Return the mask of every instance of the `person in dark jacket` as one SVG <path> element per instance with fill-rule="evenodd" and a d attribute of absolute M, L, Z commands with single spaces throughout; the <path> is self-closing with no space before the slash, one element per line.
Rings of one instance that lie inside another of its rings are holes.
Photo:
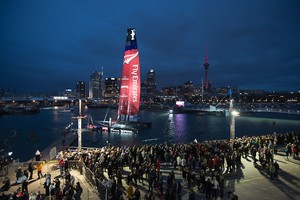
<path fill-rule="evenodd" d="M 274 177 L 276 177 L 277 179 L 278 175 L 279 165 L 276 160 L 273 165 L 274 165 L 275 169 Z"/>
<path fill-rule="evenodd" d="M 138 188 L 136 188 L 134 193 L 133 196 L 133 200 L 140 200 L 141 194 Z"/>
<path fill-rule="evenodd" d="M 28 166 L 29 175 L 29 179 L 32 179 L 33 177 L 32 178 L 34 169 L 33 162 L 30 162 Z"/>
<path fill-rule="evenodd" d="M 180 182 L 178 180 L 177 185 L 177 199 L 180 200 L 181 200 L 181 196 L 182 186 Z"/>
<path fill-rule="evenodd" d="M 190 187 L 189 194 L 189 200 L 195 200 L 195 193 L 193 189 L 191 188 Z"/>
<path fill-rule="evenodd" d="M 11 180 L 7 177 L 6 176 L 3 182 L 3 186 L 1 188 L 1 192 L 6 191 L 8 191 L 10 188 L 11 186 L 10 181 Z"/>
<path fill-rule="evenodd" d="M 205 182 L 205 186 L 204 184 L 205 190 L 205 196 L 207 199 L 211 199 L 211 194 L 213 185 L 211 181 L 210 177 L 208 177 Z"/>
<path fill-rule="evenodd" d="M 81 194 L 83 190 L 79 182 L 76 183 L 75 191 L 75 195 L 74 196 L 75 200 L 80 200 L 81 198 Z"/>

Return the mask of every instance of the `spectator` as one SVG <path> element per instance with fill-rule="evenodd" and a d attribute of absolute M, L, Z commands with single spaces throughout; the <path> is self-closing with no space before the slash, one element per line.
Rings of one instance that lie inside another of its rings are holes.
<path fill-rule="evenodd" d="M 11 184 L 10 183 L 10 179 L 7 177 L 6 176 L 3 182 L 3 186 L 1 188 L 1 192 L 8 191 L 10 188 Z"/>
<path fill-rule="evenodd" d="M 29 179 L 32 179 L 33 177 L 32 178 L 34 169 L 33 162 L 30 162 L 28 166 L 29 175 Z"/>
<path fill-rule="evenodd" d="M 133 196 L 133 200 L 140 200 L 141 195 L 139 190 L 140 189 L 136 188 Z"/>
<path fill-rule="evenodd" d="M 39 179 L 43 177 L 42 170 L 43 166 L 43 162 L 42 162 L 38 165 L 34 167 L 37 169 L 38 180 Z"/>
<path fill-rule="evenodd" d="M 130 200 L 134 199 L 133 198 L 133 188 L 132 183 L 129 183 L 129 185 L 126 191 L 126 197 Z"/>
<path fill-rule="evenodd" d="M 80 200 L 81 199 L 81 195 L 83 190 L 79 182 L 76 183 L 75 191 L 75 195 L 74 196 L 75 200 Z"/>

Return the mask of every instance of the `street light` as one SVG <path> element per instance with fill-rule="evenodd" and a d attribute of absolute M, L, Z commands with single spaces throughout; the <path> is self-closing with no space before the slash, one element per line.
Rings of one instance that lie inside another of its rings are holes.
<path fill-rule="evenodd" d="M 239 117 L 239 112 L 235 110 L 232 110 L 230 113 L 230 139 L 235 139 L 235 119 L 238 115 Z"/>

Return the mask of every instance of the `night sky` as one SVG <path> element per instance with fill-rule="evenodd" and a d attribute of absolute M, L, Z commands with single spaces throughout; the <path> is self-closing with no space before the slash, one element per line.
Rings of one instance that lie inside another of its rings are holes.
<path fill-rule="evenodd" d="M 300 1 L 296 0 L 251 0 L 245 1 L 221 0 L 195 0 L 189 1 L 173 0 L 99 1 L 44 1 L 36 0 L 16 1 L 2 0 L 0 4 L 0 60 L 1 70 L 0 89 L 8 90 L 14 90 L 18 93 L 35 92 L 58 92 L 68 88 L 75 88 L 76 82 L 84 80 L 88 86 L 89 75 L 94 71 L 99 71 L 103 68 L 105 77 L 120 77 L 121 74 L 127 28 L 136 28 L 141 67 L 142 82 L 145 78 L 148 70 L 154 69 L 156 73 L 156 80 L 158 87 L 182 85 L 191 80 L 198 86 L 204 77 L 205 48 L 209 49 L 209 78 L 213 87 L 234 86 L 243 89 L 258 89 L 270 91 L 300 91 Z"/>

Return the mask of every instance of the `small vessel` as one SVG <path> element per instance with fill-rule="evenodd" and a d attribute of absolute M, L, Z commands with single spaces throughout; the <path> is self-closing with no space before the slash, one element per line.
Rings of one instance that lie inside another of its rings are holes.
<path fill-rule="evenodd" d="M 37 113 L 35 112 L 39 111 L 39 107 L 30 105 L 8 105 L 3 108 L 4 113 L 8 114 L 19 113 Z"/>
<path fill-rule="evenodd" d="M 110 132 L 112 133 L 127 134 L 137 134 L 138 132 L 138 130 L 133 128 L 131 129 L 127 127 L 125 128 L 111 128 Z"/>
<path fill-rule="evenodd" d="M 110 105 L 106 103 L 91 103 L 93 104 L 88 104 L 87 107 L 90 108 L 108 108 Z"/>
<path fill-rule="evenodd" d="M 73 108 L 69 107 L 63 107 L 61 108 L 57 108 L 56 111 L 60 113 L 67 113 L 72 112 L 75 110 Z"/>
<path fill-rule="evenodd" d="M 86 128 L 87 130 L 96 131 L 100 130 L 102 128 L 101 125 L 98 125 L 94 124 L 93 119 L 91 115 L 90 114 L 87 118 L 88 120 Z"/>

